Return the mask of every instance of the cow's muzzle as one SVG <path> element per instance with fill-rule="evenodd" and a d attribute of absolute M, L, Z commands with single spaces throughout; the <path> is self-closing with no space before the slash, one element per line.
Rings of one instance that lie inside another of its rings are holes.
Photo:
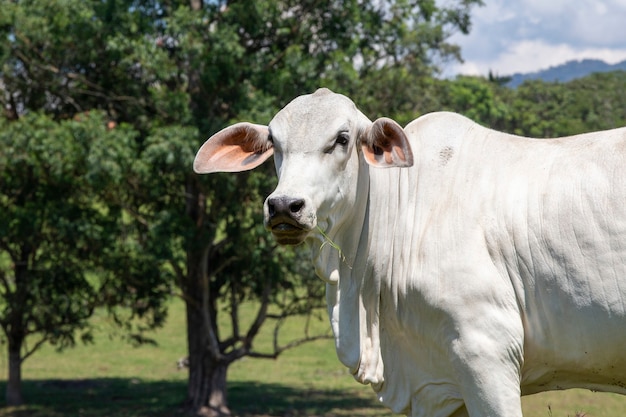
<path fill-rule="evenodd" d="M 296 245 L 302 243 L 312 228 L 307 223 L 305 219 L 306 204 L 305 199 L 282 196 L 270 197 L 266 200 L 265 207 L 265 225 L 267 229 L 271 231 L 279 244 L 288 245 Z"/>

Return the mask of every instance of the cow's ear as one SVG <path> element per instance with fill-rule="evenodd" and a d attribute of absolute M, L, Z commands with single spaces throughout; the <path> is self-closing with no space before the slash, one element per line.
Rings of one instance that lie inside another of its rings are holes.
<path fill-rule="evenodd" d="M 193 168 L 196 173 L 231 172 L 239 172 L 252 169 L 261 164 L 273 154 L 273 145 L 269 137 L 269 131 L 267 126 L 245 123 L 238 123 L 220 131 L 207 140 L 198 151 L 193 164 Z"/>
<path fill-rule="evenodd" d="M 401 126 L 393 120 L 388 118 L 379 118 L 367 128 L 362 137 L 362 141 L 361 145 L 365 159 L 370 165 L 377 167 L 408 167 L 413 165 L 413 154 L 411 150 L 407 136 Z"/>

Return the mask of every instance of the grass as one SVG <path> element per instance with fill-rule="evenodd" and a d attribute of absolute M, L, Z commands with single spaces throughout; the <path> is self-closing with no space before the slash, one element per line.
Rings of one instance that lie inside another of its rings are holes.
<path fill-rule="evenodd" d="M 176 360 L 186 353 L 184 313 L 182 303 L 175 301 L 172 306 L 167 325 L 154 335 L 159 345 L 134 348 L 119 339 L 108 337 L 111 328 L 101 317 L 97 323 L 100 327 L 94 345 L 77 347 L 60 353 L 48 346 L 26 361 L 23 368 L 24 390 L 27 406 L 15 408 L 0 408 L 0 417 L 174 417 L 183 416 L 180 406 L 186 394 L 186 371 L 177 371 Z M 370 388 L 357 384 L 337 359 L 332 340 L 320 340 L 287 352 L 276 360 L 244 359 L 232 365 L 229 371 L 229 399 L 232 410 L 242 417 L 313 417 L 348 417 L 395 416 L 379 404 Z M 574 417 L 578 411 L 589 417 L 610 417 L 626 415 L 626 397 L 608 394 L 593 393 L 583 390 L 569 390 L 535 395 L 523 398 L 524 415 L 528 417 Z M 0 355 L 0 393 L 4 392 L 7 367 L 5 356 Z M 298 323 L 291 323 L 292 329 L 297 329 Z M 0 407 L 4 400 L 0 395 Z M 259 349 L 265 348 L 261 342 Z"/>

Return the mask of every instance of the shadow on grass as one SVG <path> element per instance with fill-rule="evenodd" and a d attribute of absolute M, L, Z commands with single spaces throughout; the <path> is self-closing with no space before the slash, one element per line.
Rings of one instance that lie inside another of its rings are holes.
<path fill-rule="evenodd" d="M 353 391 L 308 389 L 296 388 L 278 384 L 247 383 L 232 383 L 229 388 L 229 397 L 231 408 L 242 417 L 265 416 L 270 417 L 304 417 L 319 416 L 330 417 L 349 416 L 353 417 L 392 416 L 376 400 L 373 391 L 359 391 L 368 393 L 367 397 L 360 396 Z"/>
<path fill-rule="evenodd" d="M 0 417 L 173 417 L 186 416 L 181 407 L 186 394 L 186 383 L 182 381 L 144 381 L 136 379 L 112 378 L 100 378 L 83 380 L 28 380 L 23 382 L 24 397 L 28 405 L 20 407 L 5 407 L 3 395 L 0 401 Z M 235 414 L 242 417 L 261 416 L 265 417 L 346 416 L 361 417 L 380 416 L 383 410 L 377 405 L 373 395 L 369 399 L 360 398 L 351 393 L 334 390 L 323 391 L 305 390 L 282 385 L 245 382 L 234 382 L 229 385 L 229 405 Z M 0 382 L 0 394 L 4 394 L 7 382 Z"/>

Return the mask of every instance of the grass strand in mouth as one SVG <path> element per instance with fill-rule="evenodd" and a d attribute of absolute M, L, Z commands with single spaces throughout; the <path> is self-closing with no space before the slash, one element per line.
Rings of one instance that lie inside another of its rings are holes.
<path fill-rule="evenodd" d="M 324 241 L 320 247 L 320 251 L 327 243 L 329 245 L 336 250 L 337 250 L 341 260 L 347 264 L 350 269 L 353 267 L 347 262 L 347 259 L 345 255 L 340 246 L 333 241 L 322 229 L 319 225 L 316 225 L 317 229 L 323 237 Z"/>

